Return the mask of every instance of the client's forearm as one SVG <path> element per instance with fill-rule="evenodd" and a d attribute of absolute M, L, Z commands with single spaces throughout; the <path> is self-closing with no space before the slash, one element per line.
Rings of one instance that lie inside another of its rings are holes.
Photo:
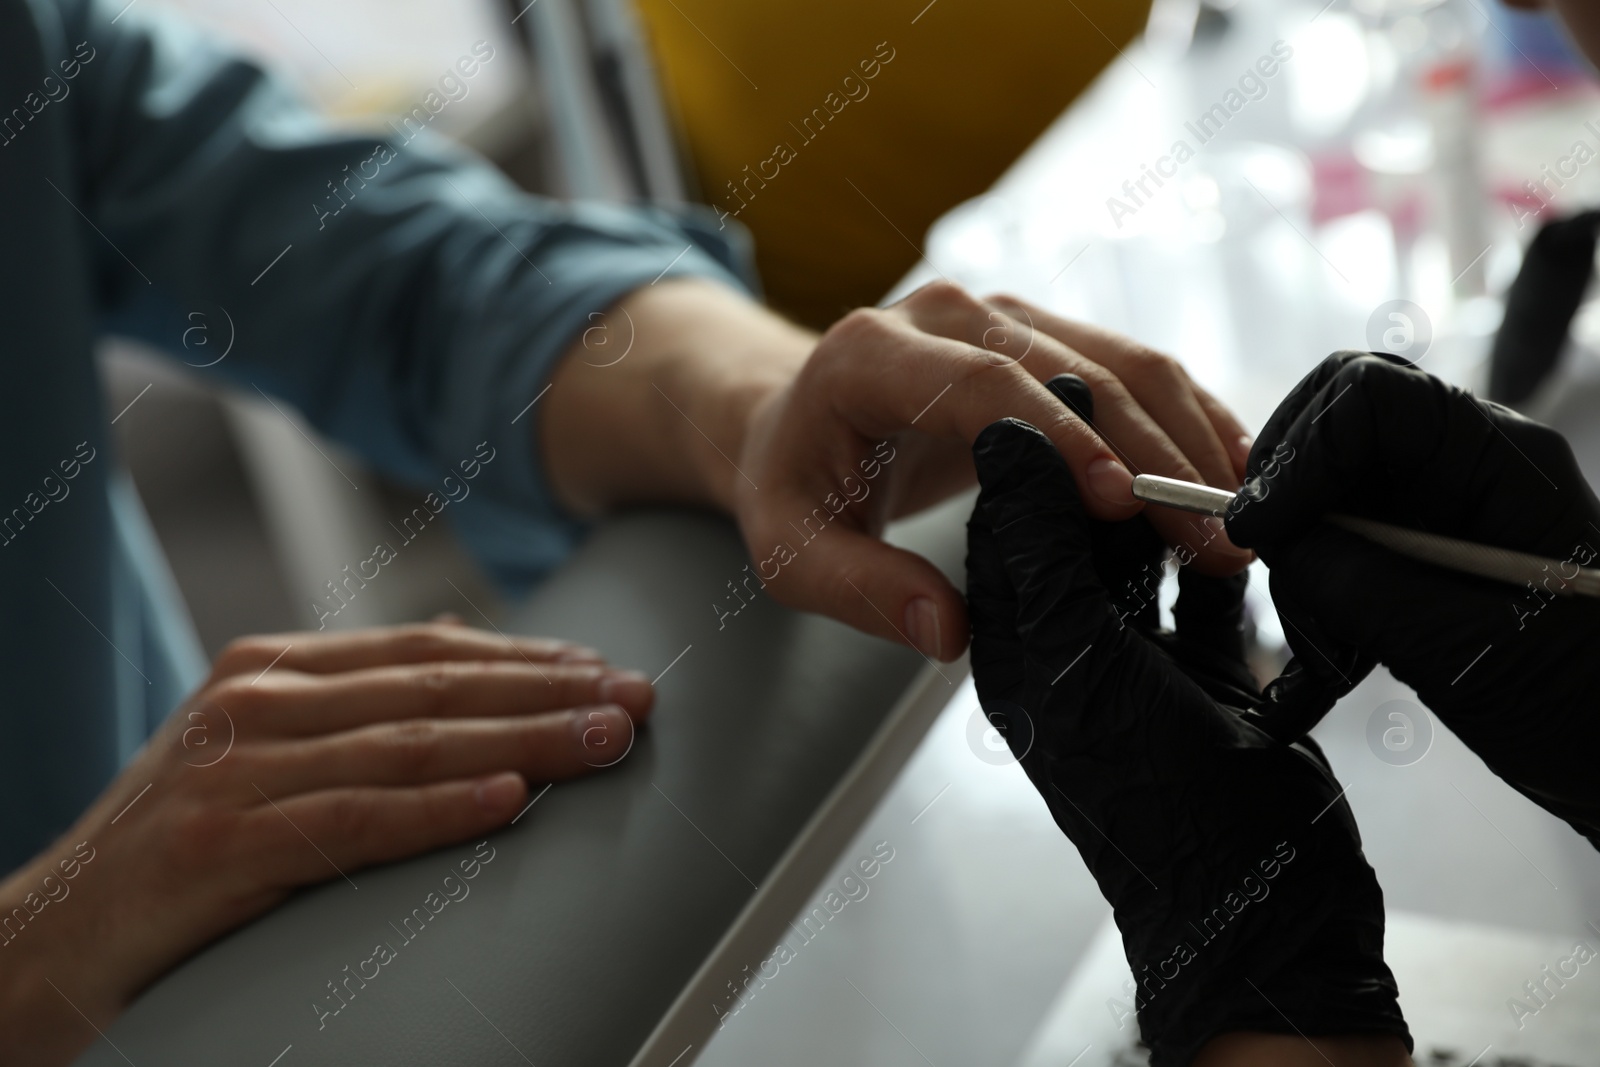
<path fill-rule="evenodd" d="M 594 322 L 558 366 L 540 416 L 541 451 L 558 498 L 575 513 L 592 515 L 619 505 L 641 501 L 676 501 L 730 508 L 737 463 L 750 414 L 763 399 L 790 382 L 817 339 L 719 283 L 681 278 L 636 290 Z"/>

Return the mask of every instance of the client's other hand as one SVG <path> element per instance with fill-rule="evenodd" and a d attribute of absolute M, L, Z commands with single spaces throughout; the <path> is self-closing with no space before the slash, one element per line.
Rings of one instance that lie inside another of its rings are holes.
<path fill-rule="evenodd" d="M 1320 676 L 1328 689 L 1349 688 L 1380 660 L 1500 776 L 1600 846 L 1600 783 L 1591 766 L 1600 741 L 1593 694 L 1600 685 L 1600 600 L 1562 593 L 1579 568 L 1600 562 L 1600 506 L 1561 434 L 1491 402 L 1482 401 L 1392 357 L 1345 351 L 1331 356 L 1298 385 L 1270 419 L 1251 455 L 1249 480 L 1227 527 L 1236 543 L 1256 548 L 1271 570 L 1273 595 L 1304 676 Z M 1321 521 L 1324 514 L 1340 512 L 1547 557 L 1554 561 L 1537 585 L 1512 586 L 1413 561 Z M 1292 696 L 1279 702 L 1262 721 L 1275 736 L 1291 741 L 1313 725 L 1327 705 L 1304 707 Z"/>
<path fill-rule="evenodd" d="M 1112 904 L 1135 982 L 1140 1026 L 1156 1067 L 1188 1063 L 1210 1038 L 1240 1030 L 1292 1035 L 1388 1035 L 1395 1059 L 1410 1040 L 1382 954 L 1384 916 L 1381 892 L 1362 852 L 1353 816 L 1323 756 L 1313 743 L 1282 746 L 1240 714 L 1261 700 L 1244 662 L 1240 618 L 1246 580 L 1181 571 L 1176 633 L 1159 632 L 1156 596 L 1163 543 L 1143 518 L 1104 523 L 1088 517 L 1073 477 L 1051 441 L 1027 423 L 1005 419 L 983 430 L 973 449 L 982 490 L 969 527 L 968 573 L 973 672 L 980 700 Z M 1052 391 L 1083 406 L 1082 382 L 1055 380 Z"/>
<path fill-rule="evenodd" d="M 529 803 L 526 783 L 565 780 L 620 761 L 654 701 L 645 676 L 608 668 L 595 651 L 554 639 L 498 637 L 460 625 L 439 623 L 337 633 L 300 633 L 240 638 L 218 656 L 209 679 L 178 709 L 60 841 L 0 884 L 0 913 L 55 887 L 69 891 L 5 946 L 8 968 L 0 973 L 0 1015 L 8 1024 L 0 1061 L 42 1065 L 68 1062 L 150 982 L 208 942 L 280 903 L 297 887 L 353 875 L 367 867 L 484 836 L 512 821 Z M 63 884 L 56 867 L 74 856 L 84 863 L 80 877 Z"/>

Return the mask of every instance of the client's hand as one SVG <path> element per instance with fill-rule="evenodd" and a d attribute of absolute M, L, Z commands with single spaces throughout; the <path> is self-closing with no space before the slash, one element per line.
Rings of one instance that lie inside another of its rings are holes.
<path fill-rule="evenodd" d="M 1049 439 L 1028 424 L 1006 419 L 983 430 L 973 449 L 982 490 L 969 527 L 968 572 L 973 671 L 980 700 L 1112 904 L 1134 978 L 1140 1026 L 1156 1067 L 1187 1064 L 1209 1039 L 1232 1032 L 1382 1035 L 1383 1062 L 1402 1062 L 1410 1040 L 1382 954 L 1384 919 L 1381 891 L 1363 856 L 1354 819 L 1321 752 L 1311 743 L 1281 746 L 1239 714 L 1261 699 L 1244 663 L 1240 621 L 1245 577 L 1219 578 L 1181 571 L 1176 634 L 1156 630 L 1162 542 L 1142 517 L 1110 524 L 1089 518 L 1069 468 Z"/>
<path fill-rule="evenodd" d="M 59 843 L 0 884 L 0 912 L 51 896 L 8 944 L 0 985 L 0 1022 L 6 1049 L 31 1065 L 65 1064 L 148 983 L 209 941 L 279 903 L 296 887 L 352 875 L 365 867 L 482 836 L 513 819 L 528 801 L 525 781 L 560 781 L 618 761 L 633 741 L 633 722 L 647 716 L 654 694 L 643 675 L 607 669 L 593 651 L 559 641 L 499 638 L 458 625 L 437 624 L 324 635 L 300 633 L 242 639 L 219 656 L 209 680 L 169 720 Z M 76 876 L 63 882 L 64 859 Z"/>
<path fill-rule="evenodd" d="M 1241 425 L 1173 360 L 1120 335 L 1063 319 L 1009 297 L 978 300 L 951 284 L 930 284 L 887 309 L 858 309 L 828 331 L 792 382 L 753 410 L 739 465 L 752 480 L 730 479 L 732 506 L 757 561 L 778 557 L 767 572 L 774 596 L 802 609 L 819 611 L 890 639 L 907 639 L 925 654 L 947 660 L 961 654 L 966 630 L 959 592 L 925 559 L 879 540 L 887 522 L 929 506 L 970 485 L 969 447 L 979 431 L 999 417 L 1020 417 L 1039 427 L 1063 455 L 1089 512 L 1100 519 L 1125 519 L 1141 510 L 1131 493 L 1131 473 L 1160 474 L 1234 489 L 1248 442 Z M 1170 543 L 1188 543 L 1200 571 L 1235 574 L 1251 561 L 1219 528 L 1198 539 L 1190 516 L 1165 510 L 1151 520 Z M 1074 373 L 1092 385 L 1100 406 L 1092 423 L 1058 404 L 1041 383 L 1062 373 Z M 809 546 L 810 528 L 828 525 L 831 535 Z M 780 566 L 786 553 L 774 545 L 794 546 L 794 563 Z"/>
<path fill-rule="evenodd" d="M 950 283 L 931 283 L 888 308 L 853 310 L 819 339 L 716 283 L 679 279 L 630 293 L 609 319 L 629 347 L 609 355 L 606 329 L 594 327 L 557 370 L 542 415 L 540 448 L 559 498 L 575 513 L 588 514 L 647 499 L 707 503 L 736 516 L 753 561 L 745 590 L 758 581 L 775 599 L 948 660 L 962 653 L 968 630 L 961 594 L 932 562 L 880 539 L 886 525 L 968 488 L 973 480 L 969 446 L 981 429 L 1002 416 L 1023 417 L 1042 429 L 1065 457 L 1091 514 L 1100 519 L 1128 518 L 1142 508 L 1130 493 L 1132 473 L 1160 474 L 1234 489 L 1243 473 L 1249 443 L 1239 422 L 1171 359 L 1130 340 L 1003 297 L 979 300 Z M 1194 517 L 1166 511 L 1151 519 L 1170 542 L 1187 544 L 1200 570 L 1221 575 L 1241 571 L 1253 557 L 1229 543 L 1220 523 L 1197 537 Z M 1092 425 L 1057 404 L 1041 383 L 1061 373 L 1077 373 L 1096 390 L 1101 412 Z"/>
<path fill-rule="evenodd" d="M 1392 357 L 1347 351 L 1330 356 L 1285 399 L 1257 441 L 1241 506 L 1226 524 L 1236 542 L 1256 548 L 1272 571 L 1272 593 L 1300 664 L 1330 687 L 1350 688 L 1380 660 L 1501 777 L 1600 845 L 1600 782 L 1591 766 L 1600 744 L 1600 718 L 1594 714 L 1594 693 L 1600 686 L 1600 600 L 1561 593 L 1580 566 L 1594 566 L 1600 556 L 1600 506 L 1561 435 L 1494 403 L 1482 401 Z M 1536 585 L 1513 586 L 1415 562 L 1320 521 L 1324 514 L 1340 512 L 1548 557 L 1555 562 Z M 1305 733 L 1326 707 L 1301 708 L 1290 698 L 1268 717 L 1266 728 L 1287 741 Z"/>

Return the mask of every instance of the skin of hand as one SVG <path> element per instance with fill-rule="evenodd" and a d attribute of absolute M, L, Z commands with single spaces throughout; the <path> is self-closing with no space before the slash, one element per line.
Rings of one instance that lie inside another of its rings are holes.
<path fill-rule="evenodd" d="M 0 883 L 0 912 L 22 907 L 33 915 L 1 949 L 0 1007 L 7 1061 L 45 1067 L 69 1062 L 150 982 L 208 942 L 282 902 L 296 887 L 352 875 L 365 867 L 488 835 L 514 818 L 527 802 L 527 782 L 561 781 L 619 761 L 652 708 L 653 690 L 644 675 L 609 668 L 593 650 L 555 640 L 497 637 L 452 622 L 330 634 L 298 633 L 240 639 L 220 654 L 206 683 L 177 710 L 58 843 Z"/>
<path fill-rule="evenodd" d="M 1251 444 L 1241 424 L 1172 360 L 1115 334 L 1062 319 L 1013 298 L 977 299 L 948 283 L 929 284 L 889 308 L 851 311 L 820 338 L 794 327 L 722 285 L 683 279 L 636 291 L 611 310 L 558 367 L 539 423 L 543 454 L 558 496 L 579 515 L 644 500 L 694 502 L 735 515 L 757 570 L 776 599 L 948 660 L 963 652 L 968 628 L 962 595 L 929 561 L 880 540 L 886 523 L 929 506 L 974 484 L 969 446 L 985 425 L 1008 415 L 1039 425 L 1064 456 L 1093 515 L 1106 519 L 1128 518 L 1144 507 L 1130 496 L 1131 473 L 1155 473 L 1235 489 Z M 1151 507 L 1150 520 L 1170 542 L 1192 544 L 1203 573 L 1236 574 L 1253 558 L 1188 515 Z M 1092 426 L 1056 401 L 1041 383 L 1061 373 L 1078 373 L 1096 392 L 1099 416 Z"/>

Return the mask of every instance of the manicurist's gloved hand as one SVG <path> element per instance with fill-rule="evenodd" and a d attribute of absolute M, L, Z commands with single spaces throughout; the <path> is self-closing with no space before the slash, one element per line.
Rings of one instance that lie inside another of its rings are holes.
<path fill-rule="evenodd" d="M 1322 754 L 1311 742 L 1288 746 L 1270 739 L 1240 714 L 1261 700 L 1244 662 L 1240 623 L 1245 577 L 1217 578 L 1182 569 L 1176 633 L 1157 632 L 1155 599 L 1164 545 L 1143 518 L 1106 523 L 1089 518 L 1069 469 L 1050 440 L 1027 423 L 1003 419 L 980 432 L 973 450 L 982 490 L 969 527 L 968 586 L 973 672 L 980 700 L 1111 902 L 1136 984 L 1140 1027 L 1156 1067 L 1185 1064 L 1214 1036 L 1248 1030 L 1280 1035 L 1380 1035 L 1398 1061 L 1411 1043 L 1382 954 L 1384 915 L 1381 891 L 1362 853 L 1353 816 Z"/>
<path fill-rule="evenodd" d="M 1271 569 L 1273 595 L 1299 663 L 1331 686 L 1356 682 L 1380 660 L 1499 775 L 1543 807 L 1564 818 L 1600 848 L 1600 778 L 1593 769 L 1600 738 L 1595 699 L 1600 679 L 1600 599 L 1558 594 L 1580 566 L 1594 565 L 1600 555 L 1600 502 L 1586 482 L 1566 441 L 1556 431 L 1458 389 L 1391 357 L 1346 351 L 1329 357 L 1292 392 L 1269 421 L 1252 452 L 1250 478 L 1227 528 L 1235 543 L 1255 548 Z M 1538 584 L 1509 585 L 1409 560 L 1321 521 L 1323 515 L 1340 512 L 1547 557 L 1556 562 Z M 1290 741 L 1315 721 L 1285 704 L 1266 728 Z"/>

